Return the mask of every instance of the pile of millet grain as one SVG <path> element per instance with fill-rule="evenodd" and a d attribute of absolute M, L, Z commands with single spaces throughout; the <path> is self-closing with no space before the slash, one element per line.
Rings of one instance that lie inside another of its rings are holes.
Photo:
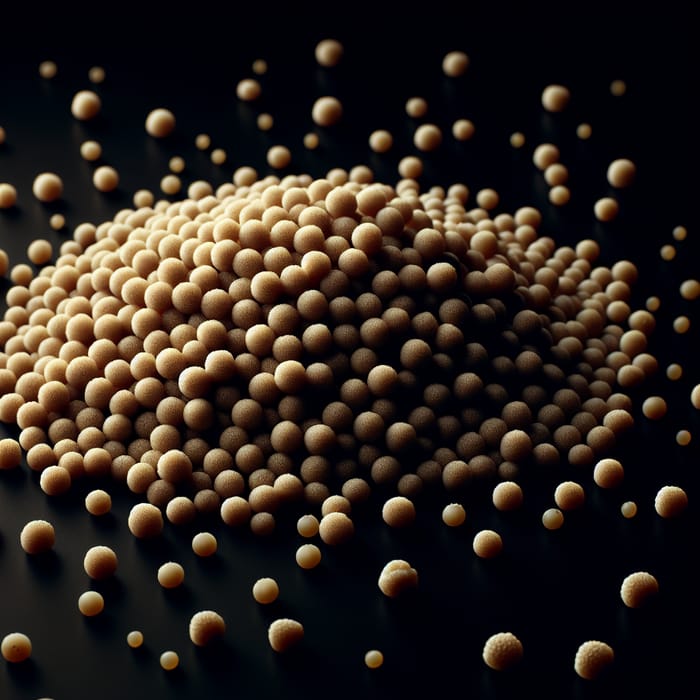
<path fill-rule="evenodd" d="M 635 428 L 640 388 L 659 373 L 649 345 L 657 325 L 652 303 L 634 306 L 639 272 L 632 260 L 604 261 L 595 235 L 564 246 L 543 222 L 550 213 L 527 205 L 505 211 L 495 190 L 458 183 L 426 186 L 423 168 L 449 132 L 428 122 L 415 130 L 414 147 L 398 162 L 397 179 L 381 182 L 367 165 L 312 174 L 293 172 L 288 147 L 275 143 L 266 154 L 272 176 L 240 166 L 226 182 L 194 177 L 186 188 L 174 157 L 160 187 L 169 201 L 138 191 L 133 204 L 101 224 L 78 224 L 55 252 L 45 241 L 35 241 L 26 253 L 33 266 L 8 266 L 7 310 L 1 323 L 0 418 L 14 434 L 2 442 L 2 467 L 23 466 L 49 498 L 59 501 L 79 492 L 92 516 L 109 513 L 112 495 L 129 494 L 128 530 L 157 548 L 171 529 L 191 534 L 196 557 L 216 560 L 217 541 L 201 522 L 221 539 L 255 533 L 260 548 L 274 548 L 280 525 L 319 542 L 298 547 L 295 561 L 302 570 L 338 566 L 344 551 L 353 563 L 375 523 L 392 531 L 384 562 L 369 574 L 377 595 L 395 599 L 407 621 L 424 610 L 410 591 L 440 574 L 450 591 L 449 565 L 434 572 L 402 559 L 409 537 L 421 538 L 426 519 L 450 526 L 465 556 L 519 562 L 515 550 L 532 532 L 532 509 L 521 520 L 521 537 L 508 538 L 514 521 L 504 521 L 504 539 L 484 512 L 492 507 L 505 517 L 535 501 L 541 533 L 574 525 L 582 512 L 619 490 L 629 466 L 617 449 Z M 497 627 L 466 644 L 493 672 L 529 664 L 528 630 L 512 630 L 502 613 Z M 530 150 L 556 208 L 569 203 L 568 170 L 554 144 L 543 142 Z M 581 636 L 570 650 L 570 672 L 591 680 L 616 662 L 608 644 Z M 280 607 L 269 620 L 268 641 L 275 653 L 304 643 L 304 626 Z M 188 633 L 195 646 L 237 633 L 217 612 L 202 610 L 193 614 Z M 31 554 L 54 547 L 53 527 L 43 520 L 27 522 L 22 547 Z M 655 509 L 664 519 L 683 515 L 688 500 L 682 488 L 669 486 L 656 494 Z M 328 102 L 313 105 L 311 137 L 343 120 L 342 105 Z M 154 109 L 144 120 L 149 137 L 166 140 L 177 127 L 169 110 Z M 634 185 L 634 163 L 623 158 L 610 163 L 608 182 L 613 189 Z M 95 546 L 84 570 L 92 579 L 97 565 L 119 572 L 113 550 Z M 564 111 L 571 95 L 555 83 L 541 93 L 545 112 Z M 619 214 L 614 197 L 590 202 L 590 215 L 607 224 Z M 179 589 L 183 574 L 179 563 L 165 562 L 157 572 L 161 587 Z M 104 194 L 118 187 L 118 172 L 96 169 L 93 187 Z M 443 62 L 445 77 L 458 79 L 470 63 L 454 51 Z M 81 596 L 80 613 L 98 617 L 112 604 L 108 588 L 98 605 Z M 343 56 L 332 43 L 316 53 L 319 65 L 331 69 Z M 280 588 L 259 571 L 270 597 L 253 588 L 253 599 L 274 606 Z M 643 408 L 646 419 L 663 419 L 666 402 L 653 395 Z M 237 99 L 252 102 L 259 98 L 257 80 L 240 81 Z M 370 134 L 370 149 L 377 154 L 392 148 L 391 133 Z M 61 186 L 44 176 L 33 195 L 47 204 L 54 197 L 42 185 Z M 163 670 L 178 668 L 177 652 L 159 649 Z M 470 140 L 474 126 L 454 123 L 454 139 Z M 371 669 L 383 665 L 383 652 L 371 649 L 364 663 Z M 210 154 L 216 166 L 235 160 L 217 147 Z M 128 646 L 139 647 L 145 639 L 132 629 Z M 664 594 L 663 582 L 638 599 Z M 209 149 L 209 136 L 199 134 L 196 148 Z M 264 66 L 257 60 L 252 69 L 263 83 Z M 641 570 L 631 580 L 657 580 Z M 631 500 L 620 516 L 637 511 Z"/>

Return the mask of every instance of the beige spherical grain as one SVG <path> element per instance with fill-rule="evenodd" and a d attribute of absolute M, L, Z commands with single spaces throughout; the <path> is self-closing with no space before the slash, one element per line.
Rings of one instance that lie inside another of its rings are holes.
<path fill-rule="evenodd" d="M 392 527 L 401 528 L 409 526 L 415 521 L 416 515 L 416 511 L 415 506 L 411 500 L 403 496 L 395 496 L 386 500 L 382 508 L 382 518 L 386 524 Z"/>
<path fill-rule="evenodd" d="M 533 154 L 533 163 L 538 169 L 544 172 L 551 165 L 559 161 L 560 155 L 559 147 L 551 143 L 542 143 L 535 148 Z"/>
<path fill-rule="evenodd" d="M 161 534 L 163 529 L 164 521 L 161 510 L 156 506 L 149 503 L 138 503 L 131 508 L 127 522 L 130 532 L 136 537 L 140 539 L 148 539 L 153 538 Z"/>
<path fill-rule="evenodd" d="M 450 527 L 459 527 L 466 521 L 466 512 L 464 506 L 459 503 L 452 503 L 447 505 L 443 508 L 441 516 L 444 523 Z"/>
<path fill-rule="evenodd" d="M 225 634 L 226 626 L 224 619 L 219 613 L 211 610 L 204 610 L 196 612 L 191 618 L 189 625 L 189 635 L 192 642 L 197 646 L 201 647 L 206 646 L 219 639 Z"/>
<path fill-rule="evenodd" d="M 338 98 L 331 96 L 322 96 L 317 99 L 312 106 L 311 115 L 313 121 L 318 125 L 324 127 L 328 127 L 334 125 L 341 119 L 343 112 L 342 104 Z"/>
<path fill-rule="evenodd" d="M 20 443 L 12 438 L 2 438 L 0 441 L 0 470 L 12 469 L 21 465 L 22 455 Z"/>
<path fill-rule="evenodd" d="M 94 84 L 99 84 L 103 83 L 106 78 L 106 73 L 105 69 L 101 66 L 96 65 L 91 67 L 88 71 L 88 79 Z"/>
<path fill-rule="evenodd" d="M 93 174 L 93 184 L 96 189 L 101 192 L 112 192 L 119 186 L 119 175 L 117 171 L 113 166 L 103 165 L 96 169 Z"/>
<path fill-rule="evenodd" d="M 503 548 L 503 542 L 500 534 L 492 530 L 487 529 L 477 532 L 473 539 L 472 547 L 475 554 L 481 558 L 488 559 L 493 558 L 499 555 Z"/>
<path fill-rule="evenodd" d="M 568 187 L 560 184 L 552 187 L 549 191 L 548 197 L 551 203 L 557 206 L 562 206 L 568 203 L 570 199 L 571 193 Z"/>
<path fill-rule="evenodd" d="M 585 492 L 582 486 L 576 482 L 572 481 L 564 481 L 557 486 L 554 493 L 554 499 L 557 506 L 564 511 L 578 509 L 582 507 L 585 501 Z"/>
<path fill-rule="evenodd" d="M 62 213 L 54 213 L 49 219 L 49 224 L 52 229 L 58 231 L 62 230 L 66 225 L 66 220 Z"/>
<path fill-rule="evenodd" d="M 645 571 L 638 571 L 628 575 L 623 579 L 620 590 L 620 595 L 624 604 L 630 608 L 638 608 L 647 604 L 659 591 L 659 585 L 657 579 L 651 574 Z"/>
<path fill-rule="evenodd" d="M 259 603 L 265 605 L 273 603 L 279 597 L 279 587 L 275 579 L 268 577 L 257 579 L 252 588 L 252 593 L 255 600 Z"/>
<path fill-rule="evenodd" d="M 390 561 L 383 567 L 378 580 L 378 585 L 383 594 L 391 598 L 397 597 L 405 591 L 414 588 L 418 585 L 418 573 L 407 561 L 399 559 L 395 559 Z"/>
<path fill-rule="evenodd" d="M 571 96 L 569 89 L 563 85 L 555 84 L 550 84 L 544 88 L 541 97 L 541 101 L 542 105 L 546 111 L 555 113 L 564 111 L 570 102 Z"/>
<path fill-rule="evenodd" d="M 132 630 L 127 633 L 126 640 L 127 644 L 130 648 L 134 649 L 139 648 L 143 645 L 144 639 L 143 633 L 139 630 Z"/>
<path fill-rule="evenodd" d="M 391 149 L 393 144 L 393 135 L 387 130 L 383 129 L 379 129 L 372 132 L 369 137 L 369 145 L 372 151 L 376 153 L 385 153 Z"/>
<path fill-rule="evenodd" d="M 155 138 L 164 138 L 170 135 L 175 130 L 176 122 L 175 115 L 169 109 L 163 108 L 157 108 L 148 113 L 145 122 L 145 128 L 148 134 Z"/>
<path fill-rule="evenodd" d="M 40 62 L 38 69 L 39 74 L 42 78 L 47 79 L 51 79 L 57 75 L 58 69 L 57 65 L 54 61 L 50 60 L 45 60 Z"/>
<path fill-rule="evenodd" d="M 665 416 L 667 411 L 667 405 L 665 400 L 659 396 L 650 396 L 643 401 L 642 406 L 642 411 L 645 417 L 651 420 L 659 420 Z"/>
<path fill-rule="evenodd" d="M 292 158 L 291 151 L 285 145 L 273 145 L 267 150 L 266 159 L 269 166 L 276 169 L 285 169 L 291 162 Z"/>
<path fill-rule="evenodd" d="M 324 543 L 330 545 L 335 546 L 343 544 L 352 538 L 354 534 L 354 523 L 347 514 L 340 512 L 331 512 L 321 518 L 319 525 L 319 535 Z"/>
<path fill-rule="evenodd" d="M 519 132 L 513 132 L 510 136 L 509 140 L 512 147 L 518 149 L 524 146 L 526 141 L 524 133 L 517 131 Z"/>
<path fill-rule="evenodd" d="M 381 667 L 384 661 L 384 656 L 382 652 L 376 649 L 372 649 L 367 651 L 364 656 L 364 661 L 366 666 L 371 669 L 375 669 Z"/>
<path fill-rule="evenodd" d="M 275 531 L 276 525 L 276 521 L 274 515 L 271 513 L 262 511 L 254 514 L 249 521 L 251 532 L 257 536 L 266 537 L 270 536 Z"/>
<path fill-rule="evenodd" d="M 557 530 L 563 525 L 564 519 L 564 514 L 557 508 L 549 508 L 542 514 L 542 523 L 547 530 Z"/>
<path fill-rule="evenodd" d="M 59 199 L 63 193 L 63 183 L 61 179 L 57 174 L 50 172 L 42 172 L 35 177 L 32 186 L 32 191 L 35 197 L 40 201 L 46 203 L 53 202 Z"/>
<path fill-rule="evenodd" d="M 503 481 L 495 486 L 492 493 L 492 501 L 495 507 L 500 511 L 508 511 L 515 510 L 521 507 L 524 499 L 522 488 L 515 481 Z"/>
<path fill-rule="evenodd" d="M 482 651 L 482 657 L 487 666 L 497 671 L 505 671 L 513 667 L 521 661 L 523 657 L 523 646 L 520 640 L 511 632 L 501 632 L 494 634 L 487 639 Z"/>
<path fill-rule="evenodd" d="M 239 81 L 236 86 L 236 95 L 241 101 L 250 102 L 259 98 L 262 93 L 262 88 L 260 83 L 258 80 L 251 78 L 247 78 Z"/>
<path fill-rule="evenodd" d="M 683 299 L 690 301 L 697 299 L 700 295 L 700 282 L 696 279 L 687 279 L 682 282 L 679 288 L 680 294 Z"/>
<path fill-rule="evenodd" d="M 470 119 L 460 118 L 453 122 L 451 129 L 453 137 L 458 141 L 466 141 L 472 138 L 476 130 L 474 123 Z"/>
<path fill-rule="evenodd" d="M 621 506 L 621 512 L 624 518 L 629 519 L 635 517 L 637 513 L 638 509 L 636 503 L 633 501 L 625 501 Z"/>
<path fill-rule="evenodd" d="M 320 66 L 327 67 L 333 67 L 337 65 L 342 58 L 344 52 L 344 48 L 341 42 L 336 39 L 330 38 L 326 38 L 317 43 L 314 50 L 314 55 L 317 62 Z"/>
<path fill-rule="evenodd" d="M 621 484 L 624 478 L 624 468 L 619 460 L 612 458 L 605 458 L 598 461 L 594 467 L 593 476 L 595 483 L 602 488 L 616 488 Z"/>
<path fill-rule="evenodd" d="M 304 147 L 310 150 L 315 150 L 320 144 L 320 140 L 318 134 L 313 132 L 309 132 L 304 135 L 303 140 Z"/>
<path fill-rule="evenodd" d="M 43 469 L 40 476 L 40 487 L 48 496 L 59 496 L 67 493 L 71 486 L 72 480 L 70 473 L 63 467 L 55 465 L 50 465 Z"/>
<path fill-rule="evenodd" d="M 612 197 L 602 197 L 597 200 L 594 205 L 594 214 L 597 219 L 602 222 L 609 222 L 616 218 L 619 212 L 619 204 L 617 200 Z"/>
<path fill-rule="evenodd" d="M 107 546 L 103 545 L 97 545 L 88 549 L 84 557 L 83 566 L 86 573 L 91 579 L 100 580 L 106 579 L 114 575 L 118 566 L 118 558 L 114 550 Z"/>
<path fill-rule="evenodd" d="M 684 315 L 680 315 L 673 320 L 673 329 L 676 333 L 681 334 L 685 334 L 690 328 L 691 323 L 689 318 Z"/>
<path fill-rule="evenodd" d="M 91 515 L 98 516 L 104 515 L 110 512 L 112 504 L 112 500 L 109 493 L 101 489 L 93 489 L 85 496 L 85 505 L 86 509 Z"/>
<path fill-rule="evenodd" d="M 428 110 L 428 103 L 423 97 L 410 97 L 405 104 L 405 110 L 407 115 L 412 118 L 421 118 L 425 116 Z"/>
<path fill-rule="evenodd" d="M 181 564 L 171 561 L 163 563 L 158 569 L 157 574 L 158 583 L 164 588 L 169 589 L 177 588 L 183 583 L 185 575 L 184 569 Z"/>
<path fill-rule="evenodd" d="M 104 609 L 105 604 L 104 597 L 98 591 L 90 590 L 82 593 L 78 599 L 78 608 L 83 615 L 87 617 L 93 617 L 100 614 Z"/>
<path fill-rule="evenodd" d="M 159 658 L 160 665 L 164 670 L 169 671 L 175 670 L 179 665 L 179 656 L 176 651 L 171 650 L 167 650 L 162 652 Z"/>
<path fill-rule="evenodd" d="M 17 201 L 17 190 L 11 183 L 0 182 L 0 209 L 8 209 L 14 206 Z"/>
<path fill-rule="evenodd" d="M 311 513 L 300 516 L 297 522 L 297 531 L 300 536 L 310 538 L 318 534 L 319 528 L 319 522 L 317 517 Z"/>
<path fill-rule="evenodd" d="M 667 244 L 661 247 L 659 252 L 662 259 L 668 262 L 674 259 L 676 255 L 676 249 L 673 245 Z"/>
<path fill-rule="evenodd" d="M 199 532 L 192 537 L 192 542 L 191 544 L 193 552 L 200 557 L 209 557 L 216 553 L 218 546 L 217 538 L 210 532 Z"/>
<path fill-rule="evenodd" d="M 321 551 L 317 545 L 309 543 L 310 544 L 304 544 L 298 547 L 295 554 L 296 561 L 300 568 L 305 569 L 312 569 L 317 567 L 321 560 L 322 556 Z"/>
<path fill-rule="evenodd" d="M 434 124 L 425 123 L 418 126 L 414 133 L 413 141 L 417 149 L 424 152 L 428 152 L 436 150 L 442 144 L 442 132 L 438 126 Z"/>
<path fill-rule="evenodd" d="M 674 518 L 680 516 L 686 509 L 688 505 L 688 496 L 684 489 L 678 486 L 672 485 L 667 485 L 660 488 L 656 494 L 654 504 L 657 514 L 664 518 Z"/>
<path fill-rule="evenodd" d="M 300 644 L 304 636 L 304 627 L 299 621 L 288 618 L 278 618 L 271 623 L 268 629 L 268 641 L 273 650 L 279 653 L 283 653 Z"/>
<path fill-rule="evenodd" d="M 690 444 L 692 438 L 692 434 L 687 430 L 681 430 L 676 433 L 676 443 L 680 446 L 684 447 Z"/>
<path fill-rule="evenodd" d="M 20 533 L 20 544 L 23 550 L 28 554 L 33 555 L 42 553 L 51 550 L 55 543 L 55 530 L 53 525 L 49 522 L 45 520 L 32 520 L 25 524 Z"/>
<path fill-rule="evenodd" d="M 13 632 L 5 635 L 0 643 L 0 652 L 5 660 L 10 663 L 20 663 L 26 660 L 31 656 L 32 650 L 32 643 L 30 639 L 26 634 L 19 632 Z"/>
<path fill-rule="evenodd" d="M 100 113 L 101 107 L 101 100 L 95 92 L 90 90 L 80 90 L 73 96 L 71 104 L 71 113 L 77 119 L 83 121 L 87 121 L 95 118 Z"/>
<path fill-rule="evenodd" d="M 606 174 L 608 182 L 612 187 L 619 188 L 625 188 L 630 186 L 634 181 L 636 174 L 636 166 L 630 159 L 624 158 L 620 158 L 612 161 L 609 165 Z"/>
<path fill-rule="evenodd" d="M 469 66 L 469 57 L 464 51 L 454 50 L 445 54 L 442 60 L 442 71 L 446 76 L 455 78 L 464 74 Z"/>

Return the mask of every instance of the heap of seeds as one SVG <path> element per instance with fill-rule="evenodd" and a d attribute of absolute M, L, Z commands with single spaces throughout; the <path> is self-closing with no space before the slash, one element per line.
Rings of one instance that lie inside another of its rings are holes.
<path fill-rule="evenodd" d="M 403 179 L 394 186 L 353 180 L 340 170 L 316 181 L 306 175 L 258 179 L 249 169 L 218 189 L 202 188 L 201 197 L 125 210 L 100 226 L 80 225 L 54 262 L 25 284 L 16 284 L 7 291 L 8 310 L 0 326 L 3 389 L 0 418 L 21 428 L 29 468 L 42 472 L 42 489 L 59 496 L 77 480 L 109 474 L 151 503 L 153 528 L 131 513 L 130 526 L 137 537 L 161 532 L 159 509 L 172 522 L 188 522 L 198 512 L 220 512 L 224 522 L 270 532 L 277 509 L 297 500 L 320 506 L 332 495 L 341 500 L 324 515 L 324 541 L 340 542 L 352 534 L 348 498 L 365 498 L 371 485 L 401 495 L 403 510 L 413 512 L 412 499 L 433 483 L 455 492 L 473 479 L 513 480 L 524 463 L 594 465 L 613 449 L 618 434 L 631 426 L 630 400 L 618 390 L 628 374 L 641 381 L 654 364 L 640 362 L 653 321 L 648 311 L 625 313 L 637 272 L 631 261 L 596 267 L 599 246 L 590 239 L 568 248 L 537 232 L 542 217 L 534 207 L 500 214 L 467 205 L 469 192 L 463 184 L 421 192 L 415 180 Z M 385 512 L 408 522 L 388 500 Z"/>

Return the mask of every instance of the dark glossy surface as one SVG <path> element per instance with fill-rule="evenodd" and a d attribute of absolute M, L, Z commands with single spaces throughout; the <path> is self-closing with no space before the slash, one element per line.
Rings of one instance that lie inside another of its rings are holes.
<path fill-rule="evenodd" d="M 0 212 L 0 245 L 19 263 L 30 239 L 46 236 L 58 246 L 79 222 L 109 220 L 141 186 L 157 191 L 170 157 L 181 154 L 188 165 L 182 181 L 227 182 L 238 165 L 252 165 L 266 175 L 265 150 L 275 142 L 292 148 L 292 171 L 322 176 L 331 168 L 369 163 L 379 181 L 396 182 L 398 158 L 414 151 L 404 101 L 416 93 L 427 97 L 432 119 L 446 131 L 442 149 L 425 157 L 424 188 L 466 181 L 472 191 L 493 186 L 502 196 L 501 212 L 533 203 L 545 214 L 542 232 L 563 246 L 590 237 L 601 243 L 603 265 L 628 257 L 640 266 L 633 307 L 654 293 L 663 300 L 650 346 L 662 370 L 635 394 L 635 431 L 615 449 L 626 467 L 625 485 L 611 493 L 595 487 L 589 471 L 534 472 L 525 478 L 526 504 L 519 513 L 497 513 L 485 487 L 459 495 L 469 513 L 464 527 L 450 530 L 440 520 L 440 508 L 457 497 L 439 490 L 417 501 L 418 521 L 406 532 L 388 529 L 381 521 L 382 489 L 355 515 L 356 537 L 343 548 L 324 547 L 320 568 L 304 572 L 294 562 L 296 518 L 306 507 L 280 515 L 275 535 L 263 540 L 207 520 L 185 528 L 167 527 L 156 543 L 137 542 L 127 530 L 126 516 L 137 498 L 107 482 L 115 502 L 111 515 L 93 519 L 83 508 L 83 497 L 97 482 L 78 484 L 67 497 L 47 498 L 27 467 L 0 476 L 0 636 L 15 630 L 27 633 L 35 645 L 32 660 L 18 666 L 0 663 L 0 698 L 74 700 L 86 698 L 416 697 L 424 692 L 493 699 L 536 696 L 557 698 L 650 697 L 652 689 L 679 698 L 694 681 L 694 651 L 688 640 L 699 620 L 691 569 L 697 545 L 698 448 L 700 424 L 688 396 L 698 381 L 696 303 L 680 299 L 678 285 L 697 273 L 698 219 L 693 203 L 692 167 L 698 147 L 692 139 L 690 18 L 671 4 L 654 15 L 593 6 L 578 12 L 491 7 L 487 10 L 342 9 L 319 19 L 301 8 L 250 10 L 238 18 L 206 5 L 183 15 L 126 11 L 92 21 L 84 14 L 57 27 L 50 15 L 33 25 L 24 17 L 3 26 L 0 53 L 0 125 L 7 130 L 7 143 L 0 147 L 0 181 L 16 184 L 18 208 Z M 544 181 L 530 160 L 533 146 L 546 140 L 559 144 L 571 178 L 572 201 L 561 209 L 547 204 Z M 624 155 L 638 164 L 637 183 L 621 193 L 618 220 L 603 226 L 592 217 L 593 201 L 611 192 L 604 177 L 608 162 Z M 582 481 L 588 497 L 584 511 L 569 515 L 561 531 L 548 533 L 539 522 L 558 482 L 569 477 Z M 512 673 L 495 674 L 480 659 L 485 639 L 497 631 L 513 631 L 523 642 L 526 658 Z M 315 96 L 336 93 L 346 107 L 342 123 L 321 133 L 321 148 L 309 153 L 302 146 Z M 575 649 L 589 638 L 611 643 L 617 656 L 609 674 L 592 684 L 573 673 Z M 392 558 L 406 558 L 419 571 L 419 589 L 401 599 L 389 600 L 376 588 L 379 571 Z M 662 593 L 646 610 L 628 610 L 618 597 L 622 577 L 641 568 L 657 575 Z M 75 90 L 89 87 L 87 69 L 103 64 L 108 80 L 95 88 L 103 100 L 102 114 L 94 123 L 77 123 L 68 110 Z M 228 626 L 222 645 L 198 650 L 187 637 L 188 619 L 200 608 L 220 611 Z M 104 196 L 90 184 L 94 166 L 79 158 L 79 144 L 88 137 L 101 141 L 104 161 L 120 170 L 119 191 Z M 37 517 L 52 521 L 57 531 L 55 551 L 46 557 L 28 558 L 18 545 L 22 524 Z M 273 653 L 265 636 L 271 619 L 286 616 L 302 620 L 307 634 L 301 648 L 286 657 Z M 92 584 L 82 569 L 83 554 L 92 544 L 109 544 L 120 556 L 115 580 Z M 657 489 L 668 482 L 685 487 L 692 505 L 679 520 L 662 520 L 652 509 Z M 56 170 L 65 180 L 63 201 L 46 207 L 31 197 L 31 181 L 41 170 Z M 260 56 L 269 62 L 260 103 L 238 103 L 234 87 Z M 156 106 L 170 107 L 178 119 L 177 133 L 161 143 L 142 129 L 146 113 Z M 503 534 L 504 552 L 496 561 L 479 560 L 470 549 L 474 533 L 489 526 Z M 323 70 L 313 63 L 313 45 L 326 35 L 340 38 L 347 49 L 341 66 Z M 545 115 L 539 103 L 541 89 L 554 81 L 572 88 L 572 104 L 562 115 Z M 439 60 L 451 48 L 465 49 L 472 61 L 466 76 L 452 81 L 441 74 Z M 170 559 L 181 561 L 187 574 L 182 590 L 165 591 L 156 583 L 156 567 Z M 92 586 L 104 593 L 106 610 L 96 619 L 83 618 L 76 607 L 79 594 Z M 250 588 L 260 576 L 276 577 L 281 598 L 268 608 L 255 604 Z M 190 549 L 191 535 L 206 528 L 218 534 L 219 550 L 212 559 L 198 559 Z M 667 397 L 670 414 L 657 424 L 641 416 L 640 400 L 653 392 Z M 220 168 L 194 148 L 194 136 L 201 131 L 230 154 Z M 393 130 L 396 145 L 385 157 L 370 153 L 366 138 L 375 127 Z M 690 231 L 673 262 L 662 262 L 657 251 L 680 223 Z M 471 141 L 457 145 L 448 133 L 454 118 L 472 118 L 478 131 Z M 180 653 L 180 669 L 166 674 L 157 663 L 165 648 Z M 58 61 L 59 75 L 49 82 L 38 78 L 37 64 L 46 57 Z M 384 651 L 384 667 L 371 672 L 362 661 L 370 647 Z M 671 320 L 683 312 L 695 324 L 685 337 L 672 333 Z M 272 112 L 276 125 L 266 135 L 254 127 L 258 111 Z M 144 631 L 145 647 L 132 651 L 124 639 L 131 628 Z M 47 217 L 56 210 L 65 213 L 68 229 L 51 232 Z M 637 500 L 640 514 L 630 521 L 619 515 L 621 502 Z M 685 376 L 674 384 L 663 373 L 670 361 L 682 364 Z M 627 95 L 614 99 L 607 88 L 616 77 L 627 81 Z M 688 448 L 675 445 L 675 432 L 684 427 L 696 435 Z M 575 126 L 590 121 L 594 135 L 587 143 L 576 139 Z M 528 144 L 518 152 L 507 141 L 516 129 L 525 132 Z M 266 17 L 277 18 L 273 30 L 262 26 Z"/>

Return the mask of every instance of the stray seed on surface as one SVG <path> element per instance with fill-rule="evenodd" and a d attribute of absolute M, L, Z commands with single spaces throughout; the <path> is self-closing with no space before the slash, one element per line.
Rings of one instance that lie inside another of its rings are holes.
<path fill-rule="evenodd" d="M 442 512 L 442 519 L 444 523 L 450 527 L 458 527 L 464 523 L 466 518 L 466 512 L 463 505 L 457 503 L 453 503 L 445 506 Z"/>
<path fill-rule="evenodd" d="M 52 549 L 55 543 L 55 530 L 52 524 L 45 520 L 38 519 L 30 521 L 24 525 L 20 534 L 20 543 L 23 550 L 28 554 L 34 555 L 46 552 Z"/>
<path fill-rule="evenodd" d="M 416 587 L 418 583 L 418 572 L 405 560 L 396 559 L 388 562 L 383 568 L 379 577 L 378 584 L 381 591 L 388 597 L 393 598 L 405 591 Z"/>
<path fill-rule="evenodd" d="M 541 102 L 544 109 L 550 112 L 561 112 L 568 106 L 571 96 L 569 89 L 564 86 L 556 84 L 551 84 L 544 88 L 541 97 Z"/>
<path fill-rule="evenodd" d="M 30 657 L 32 652 L 32 644 L 30 639 L 26 634 L 18 632 L 13 632 L 4 636 L 0 645 L 0 651 L 4 659 L 11 663 L 20 663 Z"/>
<path fill-rule="evenodd" d="M 176 124 L 176 120 L 173 112 L 165 108 L 156 108 L 147 115 L 145 123 L 145 128 L 148 134 L 156 138 L 164 138 L 172 134 L 175 129 Z"/>
<path fill-rule="evenodd" d="M 673 485 L 668 485 L 660 488 L 656 495 L 654 504 L 656 512 L 663 518 L 674 518 L 679 516 L 686 510 L 688 503 L 688 497 L 685 491 L 680 487 Z"/>
<path fill-rule="evenodd" d="M 54 77 L 58 73 L 57 64 L 53 61 L 49 60 L 45 60 L 40 63 L 38 68 L 39 74 L 42 78 L 46 79 L 50 79 Z"/>
<path fill-rule="evenodd" d="M 192 642 L 197 646 L 205 646 L 220 638 L 224 635 L 226 629 L 226 625 L 222 616 L 218 613 L 211 610 L 205 610 L 195 613 L 192 617 L 189 624 L 189 635 Z"/>
<path fill-rule="evenodd" d="M 0 209 L 8 209 L 16 205 L 17 199 L 17 191 L 15 187 L 8 183 L 0 183 Z M 1 138 L 0 143 L 2 143 Z"/>
<path fill-rule="evenodd" d="M 384 661 L 384 657 L 382 652 L 378 650 L 373 649 L 366 652 L 364 657 L 364 661 L 366 666 L 371 669 L 376 669 L 382 666 Z"/>
<path fill-rule="evenodd" d="M 142 632 L 138 630 L 133 630 L 128 633 L 126 638 L 128 646 L 132 648 L 138 648 L 142 646 L 144 641 L 144 636 Z"/>
<path fill-rule="evenodd" d="M 344 49 L 342 43 L 335 39 L 329 38 L 319 41 L 315 48 L 314 53 L 317 62 L 320 66 L 327 67 L 333 67 L 338 65 L 343 55 Z"/>
<path fill-rule="evenodd" d="M 175 669 L 179 666 L 179 655 L 175 651 L 167 650 L 162 652 L 159 658 L 160 665 L 163 669 L 167 671 L 171 671 Z"/>
<path fill-rule="evenodd" d="M 83 615 L 87 617 L 93 617 L 100 614 L 103 610 L 105 604 L 103 596 L 97 591 L 90 590 L 84 592 L 79 596 L 78 603 L 78 608 Z"/>
<path fill-rule="evenodd" d="M 98 95 L 94 92 L 90 90 L 81 90 L 74 95 L 71 105 L 71 112 L 74 117 L 79 120 L 84 121 L 90 120 L 96 117 L 99 113 L 101 109 L 101 101 Z"/>
<path fill-rule="evenodd" d="M 640 571 L 627 575 L 622 582 L 620 591 L 620 595 L 625 605 L 631 608 L 638 608 L 643 606 L 659 592 L 659 585 L 657 580 L 651 573 Z"/>
<path fill-rule="evenodd" d="M 33 181 L 32 190 L 35 197 L 40 201 L 46 203 L 55 201 L 61 197 L 63 193 L 63 183 L 61 179 L 57 174 L 49 172 L 44 172 L 37 175 Z"/>
<path fill-rule="evenodd" d="M 542 514 L 542 522 L 545 528 L 549 530 L 557 530 L 564 524 L 564 514 L 557 508 L 549 508 Z"/>
<path fill-rule="evenodd" d="M 268 628 L 268 638 L 270 645 L 274 651 L 281 653 L 285 652 L 297 645 L 302 641 L 304 634 L 304 626 L 299 622 L 289 618 L 281 618 L 273 621 Z"/>
<path fill-rule="evenodd" d="M 169 561 L 171 562 L 166 562 L 159 567 L 157 573 L 157 579 L 162 588 L 171 589 L 179 587 L 184 581 L 185 574 L 184 569 L 180 563 Z"/>
<path fill-rule="evenodd" d="M 582 643 L 579 647 L 576 653 L 574 661 L 574 670 L 581 677 L 588 680 L 595 680 L 611 665 L 614 660 L 614 652 L 611 646 L 604 642 L 596 640 L 593 640 Z"/>
<path fill-rule="evenodd" d="M 279 587 L 277 583 L 273 578 L 265 577 L 257 580 L 253 586 L 252 591 L 253 596 L 256 601 L 261 604 L 269 604 L 275 601 L 279 595 Z"/>

